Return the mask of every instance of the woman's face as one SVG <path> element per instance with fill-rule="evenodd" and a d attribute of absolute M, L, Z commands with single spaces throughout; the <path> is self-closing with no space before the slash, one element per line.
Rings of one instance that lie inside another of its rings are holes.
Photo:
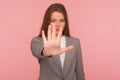
<path fill-rule="evenodd" d="M 56 32 L 58 33 L 61 26 L 64 30 L 65 24 L 64 15 L 60 12 L 55 12 L 57 11 L 53 12 L 51 16 L 51 20 L 50 24 L 53 25 L 53 23 L 56 27 Z"/>

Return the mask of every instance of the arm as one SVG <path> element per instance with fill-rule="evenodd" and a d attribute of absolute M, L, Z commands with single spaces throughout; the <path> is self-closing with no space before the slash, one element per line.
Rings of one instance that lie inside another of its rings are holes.
<path fill-rule="evenodd" d="M 76 57 L 77 57 L 76 64 L 76 68 L 75 71 L 76 69 L 77 80 L 85 80 L 84 72 L 83 68 L 82 55 L 80 44 L 80 41 L 78 39 L 77 44 L 77 53 Z"/>
<path fill-rule="evenodd" d="M 45 33 L 42 29 L 42 38 L 38 37 L 32 39 L 31 46 L 32 54 L 36 57 L 40 59 L 44 58 L 47 57 L 45 58 L 52 56 L 59 55 L 66 51 L 70 50 L 74 47 L 71 45 L 72 46 L 68 46 L 65 48 L 61 48 L 60 46 L 60 42 L 62 34 L 63 28 L 61 27 L 57 35 L 56 34 L 56 28 L 55 27 L 57 26 L 53 25 L 54 26 L 49 25 L 48 30 L 48 35 L 46 38 Z M 41 55 L 41 52 L 43 52 L 43 55 Z"/>
<path fill-rule="evenodd" d="M 33 56 L 34 56 L 40 59 L 47 58 L 41 54 L 43 50 L 43 42 L 42 38 L 38 37 L 36 37 L 32 39 L 31 44 L 31 49 Z"/>

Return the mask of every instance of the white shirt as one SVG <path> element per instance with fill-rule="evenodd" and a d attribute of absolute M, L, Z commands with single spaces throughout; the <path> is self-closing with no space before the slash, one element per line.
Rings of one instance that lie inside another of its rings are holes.
<path fill-rule="evenodd" d="M 66 41 L 65 36 L 62 36 L 61 39 L 60 47 L 63 48 L 67 47 L 66 46 Z M 64 63 L 65 56 L 65 52 L 59 55 L 60 57 L 60 59 L 62 67 L 63 67 Z"/>

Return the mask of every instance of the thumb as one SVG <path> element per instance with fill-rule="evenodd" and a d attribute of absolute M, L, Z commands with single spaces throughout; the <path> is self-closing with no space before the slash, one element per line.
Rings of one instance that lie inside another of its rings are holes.
<path fill-rule="evenodd" d="M 60 49 L 62 50 L 61 51 L 62 53 L 72 49 L 75 48 L 73 46 L 69 46 L 65 48 Z"/>

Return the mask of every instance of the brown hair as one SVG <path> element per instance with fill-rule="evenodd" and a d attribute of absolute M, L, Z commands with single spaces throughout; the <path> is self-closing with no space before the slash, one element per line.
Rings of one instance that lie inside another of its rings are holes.
<path fill-rule="evenodd" d="M 47 10 L 44 16 L 43 22 L 41 28 L 40 32 L 38 36 L 41 37 L 42 37 L 42 30 L 44 30 L 46 36 L 47 36 L 48 26 L 50 24 L 51 20 L 51 16 L 53 12 L 58 11 L 56 12 L 61 12 L 63 14 L 65 21 L 65 26 L 63 31 L 63 35 L 68 36 L 70 36 L 69 29 L 68 18 L 66 10 L 64 6 L 60 3 L 55 3 L 51 5 L 50 5 Z"/>

